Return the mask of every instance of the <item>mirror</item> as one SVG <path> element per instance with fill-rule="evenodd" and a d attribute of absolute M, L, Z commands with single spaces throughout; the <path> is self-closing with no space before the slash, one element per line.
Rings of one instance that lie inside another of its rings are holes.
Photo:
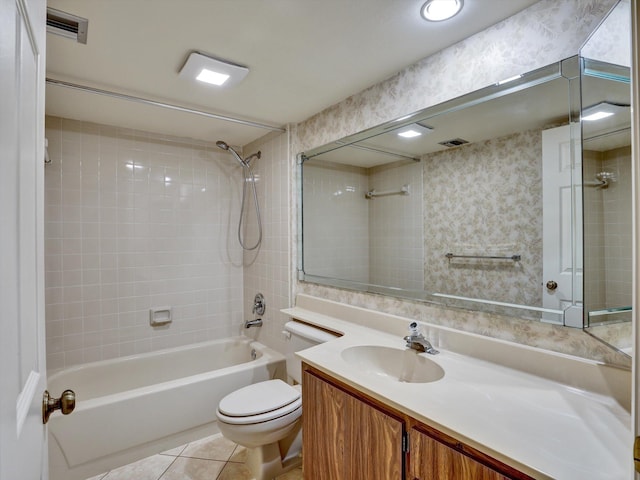
<path fill-rule="evenodd" d="M 581 50 L 581 55 L 585 57 L 582 66 L 582 123 L 584 174 L 585 298 L 585 330 L 621 351 L 630 355 L 632 342 L 631 306 L 632 302 L 632 210 L 631 170 L 630 53 L 630 37 L 623 27 L 630 22 L 629 2 L 620 2 Z"/>
<path fill-rule="evenodd" d="M 302 262 L 299 266 L 300 280 L 470 308 L 517 315 L 557 323 L 566 323 L 567 312 L 576 309 L 577 326 L 582 326 L 581 168 L 578 129 L 571 112 L 578 112 L 579 58 L 575 57 L 472 93 L 301 154 L 302 200 Z"/>

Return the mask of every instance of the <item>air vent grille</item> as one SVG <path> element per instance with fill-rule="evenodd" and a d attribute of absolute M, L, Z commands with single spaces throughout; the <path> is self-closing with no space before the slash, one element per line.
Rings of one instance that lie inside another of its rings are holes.
<path fill-rule="evenodd" d="M 448 147 L 455 147 L 469 143 L 469 141 L 459 138 L 454 138 L 456 139 L 446 140 L 448 141 L 439 142 L 439 144 Z"/>
<path fill-rule="evenodd" d="M 47 8 L 47 17 L 46 22 L 47 28 L 47 32 L 75 40 L 79 43 L 86 44 L 87 42 L 87 38 L 88 20 L 53 8 Z"/>

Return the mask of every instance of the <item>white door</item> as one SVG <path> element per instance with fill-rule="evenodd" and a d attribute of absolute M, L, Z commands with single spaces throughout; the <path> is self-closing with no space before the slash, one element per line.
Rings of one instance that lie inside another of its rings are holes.
<path fill-rule="evenodd" d="M 0 297 L 0 480 L 35 480 L 47 477 L 46 430 L 42 422 L 42 397 L 46 382 L 44 315 L 43 180 L 44 138 L 44 69 L 46 0 L 0 0 Z"/>
<path fill-rule="evenodd" d="M 567 125 L 542 131 L 543 181 L 543 270 L 542 295 L 544 308 L 570 312 L 564 319 L 575 322 L 571 326 L 582 327 L 582 232 L 581 157 L 579 135 L 574 135 L 572 144 L 571 128 L 580 128 L 577 126 L 571 127 Z M 549 321 L 557 321 L 557 315 L 548 315 L 545 319 Z"/>

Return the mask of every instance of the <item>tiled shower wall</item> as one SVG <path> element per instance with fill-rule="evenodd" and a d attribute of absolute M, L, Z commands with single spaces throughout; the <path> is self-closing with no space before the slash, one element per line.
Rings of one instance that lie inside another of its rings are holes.
<path fill-rule="evenodd" d="M 603 152 L 585 151 L 585 182 L 596 181 L 595 174 L 603 171 L 615 174 L 616 178 L 606 189 L 586 188 L 584 194 L 585 206 L 585 277 L 590 277 L 587 283 L 591 288 L 589 292 L 585 291 L 585 298 L 591 299 L 587 306 L 591 310 L 615 307 L 630 306 L 632 301 L 632 227 L 631 156 L 630 147 L 623 147 Z M 606 320 L 601 316 L 597 321 Z"/>
<path fill-rule="evenodd" d="M 263 240 L 259 249 L 244 252 L 244 312 L 246 320 L 256 318 L 252 313 L 253 300 L 256 293 L 262 293 L 266 301 L 266 310 L 263 316 L 263 327 L 257 328 L 245 329 L 243 333 L 257 339 L 262 343 L 279 351 L 284 351 L 284 338 L 281 332 L 289 318 L 279 310 L 291 307 L 290 288 L 291 263 L 289 221 L 290 217 L 289 194 L 289 132 L 281 134 L 270 134 L 244 147 L 245 156 L 261 150 L 261 159 L 253 161 L 259 203 L 261 210 L 263 233 Z M 247 242 L 253 245 L 257 237 L 257 225 L 252 216 L 246 223 Z"/>
<path fill-rule="evenodd" d="M 304 225 L 305 246 L 304 257 L 304 269 L 307 274 L 345 279 L 365 283 L 369 283 L 369 203 L 365 198 L 365 194 L 368 190 L 368 178 L 367 169 L 348 165 L 310 160 L 303 165 Z"/>
<path fill-rule="evenodd" d="M 307 274 L 422 291 L 424 285 L 422 266 L 423 251 L 422 232 L 422 169 L 419 163 L 398 162 L 371 168 L 366 168 L 327 162 L 320 158 L 320 162 L 306 161 L 303 168 L 304 212 L 304 270 Z M 399 192 L 404 185 L 408 186 L 409 195 L 387 195 L 366 199 L 365 194 L 372 189 L 381 192 Z"/>
<path fill-rule="evenodd" d="M 150 351 L 239 333 L 242 319 L 242 253 L 235 238 L 233 223 L 239 211 L 240 170 L 228 155 L 211 144 L 47 116 L 46 131 L 52 163 L 45 168 L 45 238 L 47 343 L 48 369 L 56 369 L 91 361 Z M 149 308 L 172 306 L 173 321 L 169 326 L 153 327 L 149 325 Z"/>
<path fill-rule="evenodd" d="M 409 190 L 408 195 L 393 195 L 369 199 L 369 221 L 370 225 L 369 246 L 371 252 L 370 269 L 370 282 L 379 285 L 387 285 L 412 290 L 424 290 L 423 260 L 424 256 L 424 247 L 422 226 L 423 208 L 423 180 L 421 163 L 398 162 L 369 169 L 369 189 L 396 192 L 406 185 Z"/>

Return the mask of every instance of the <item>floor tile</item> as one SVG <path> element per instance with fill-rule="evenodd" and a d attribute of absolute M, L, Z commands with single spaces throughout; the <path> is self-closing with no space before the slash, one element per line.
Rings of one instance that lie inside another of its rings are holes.
<path fill-rule="evenodd" d="M 163 474 L 176 458 L 164 455 L 155 455 L 139 461 L 110 471 L 102 480 L 157 480 Z"/>
<path fill-rule="evenodd" d="M 229 457 L 228 461 L 232 462 L 241 463 L 245 462 L 247 453 L 247 449 L 243 446 L 237 445 L 237 446 L 233 452 L 233 454 Z"/>
<path fill-rule="evenodd" d="M 303 480 L 302 467 L 298 467 L 284 474 L 277 477 L 276 480 Z"/>
<path fill-rule="evenodd" d="M 233 463 L 231 462 L 226 464 L 220 475 L 216 480 L 253 480 L 254 478 L 249 470 L 244 464 L 240 463 Z"/>
<path fill-rule="evenodd" d="M 190 443 L 180 454 L 181 457 L 186 457 L 213 460 L 222 461 L 226 461 L 231 457 L 237 445 L 219 434 Z"/>
<path fill-rule="evenodd" d="M 224 469 L 225 462 L 193 458 L 180 457 L 176 459 L 162 476 L 159 480 L 210 480 L 218 478 L 218 474 Z"/>
<path fill-rule="evenodd" d="M 178 456 L 183 452 L 187 445 L 182 445 L 169 450 L 160 453 L 163 455 Z"/>
<path fill-rule="evenodd" d="M 96 476 L 91 477 L 85 480 L 101 480 L 106 476 L 108 472 L 106 472 L 101 474 L 100 474 Z"/>

